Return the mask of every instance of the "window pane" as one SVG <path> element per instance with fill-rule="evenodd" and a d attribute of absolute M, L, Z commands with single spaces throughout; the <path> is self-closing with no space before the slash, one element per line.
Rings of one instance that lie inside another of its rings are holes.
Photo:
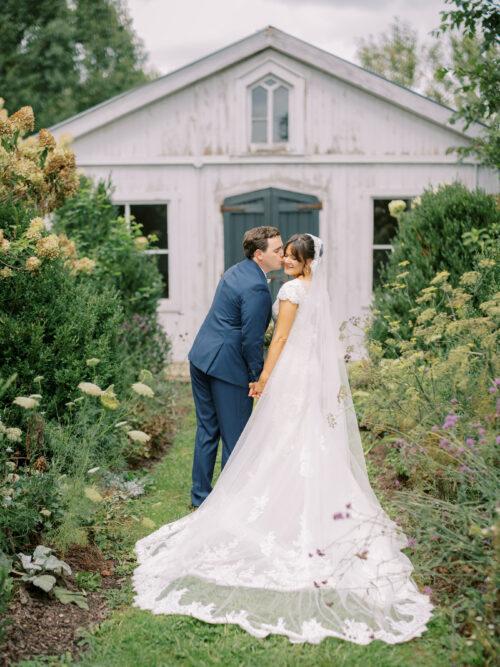
<path fill-rule="evenodd" d="M 252 143 L 267 143 L 267 121 L 263 120 L 252 120 L 252 137 L 251 139 Z"/>
<path fill-rule="evenodd" d="M 252 91 L 252 119 L 258 119 L 260 120 L 267 119 L 267 100 L 268 94 L 266 89 L 261 86 L 256 86 Z"/>
<path fill-rule="evenodd" d="M 387 249 L 373 249 L 373 287 L 377 286 L 380 281 L 380 273 L 383 266 L 387 263 L 391 250 Z"/>
<path fill-rule="evenodd" d="M 154 204 L 150 205 L 136 204 L 131 204 L 130 208 L 130 212 L 135 218 L 136 222 L 143 224 L 143 234 L 146 236 L 152 233 L 156 233 L 159 239 L 157 244 L 154 246 L 162 249 L 168 249 L 167 211 L 167 206 L 164 204 Z"/>
<path fill-rule="evenodd" d="M 152 256 L 156 258 L 157 264 L 159 270 L 162 275 L 164 283 L 164 288 L 162 298 L 169 298 L 169 275 L 168 271 L 169 263 L 169 256 L 166 254 L 157 254 Z"/>
<path fill-rule="evenodd" d="M 389 215 L 388 205 L 391 200 L 374 200 L 374 244 L 390 244 L 392 239 L 396 232 L 397 228 L 397 220 Z"/>
<path fill-rule="evenodd" d="M 125 205 L 121 204 L 117 205 L 115 205 L 116 212 L 116 216 L 119 216 L 124 217 L 125 215 Z"/>
<path fill-rule="evenodd" d="M 397 230 L 398 223 L 396 218 L 392 217 L 389 213 L 388 205 L 393 199 L 397 199 L 397 197 L 390 199 L 378 199 L 374 200 L 374 245 L 385 244 L 391 244 L 393 238 Z M 410 206 L 410 199 L 404 199 L 408 209 Z"/>
<path fill-rule="evenodd" d="M 288 89 L 283 86 L 279 86 L 274 92 L 273 121 L 273 141 L 275 142 L 288 141 Z"/>

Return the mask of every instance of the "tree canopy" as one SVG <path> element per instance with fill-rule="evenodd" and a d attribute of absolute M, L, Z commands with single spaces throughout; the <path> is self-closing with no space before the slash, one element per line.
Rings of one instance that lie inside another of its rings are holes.
<path fill-rule="evenodd" d="M 0 92 L 9 111 L 28 105 L 33 107 L 38 128 L 51 125 L 150 79 L 153 73 L 146 70 L 147 57 L 142 43 L 133 30 L 132 23 L 122 0 L 7 0 L 3 0 L 0 27 Z"/>

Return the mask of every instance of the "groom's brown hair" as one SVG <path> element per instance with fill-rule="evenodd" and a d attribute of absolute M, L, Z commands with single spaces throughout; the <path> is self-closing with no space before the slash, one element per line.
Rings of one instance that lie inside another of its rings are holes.
<path fill-rule="evenodd" d="M 268 239 L 280 236 L 280 232 L 276 227 L 268 226 L 261 226 L 259 227 L 251 228 L 245 232 L 243 239 L 243 247 L 244 253 L 247 258 L 252 259 L 255 251 L 259 249 L 266 252 L 268 245 Z"/>

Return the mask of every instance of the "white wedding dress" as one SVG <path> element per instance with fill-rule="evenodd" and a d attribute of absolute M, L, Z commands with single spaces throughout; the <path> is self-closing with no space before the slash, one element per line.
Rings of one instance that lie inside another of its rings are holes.
<path fill-rule="evenodd" d="M 408 538 L 382 509 L 368 481 L 359 431 L 343 359 L 330 312 L 324 259 L 319 257 L 320 240 L 315 238 L 316 250 L 312 280 L 308 285 L 298 278 L 282 286 L 278 296 L 299 304 L 293 328 L 263 393 L 210 495 L 196 511 L 159 529 L 135 543 L 139 565 L 133 573 L 134 605 L 157 614 L 185 614 L 210 623 L 234 623 L 259 639 L 275 633 L 287 636 L 291 642 L 318 643 L 329 636 L 365 645 L 376 638 L 392 644 L 409 640 L 424 633 L 434 605 L 419 591 L 411 576 L 414 567 L 402 550 Z"/>

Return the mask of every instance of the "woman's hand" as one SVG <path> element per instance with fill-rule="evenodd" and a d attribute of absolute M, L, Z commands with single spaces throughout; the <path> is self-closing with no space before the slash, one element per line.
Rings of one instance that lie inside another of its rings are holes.
<path fill-rule="evenodd" d="M 256 382 L 249 383 L 249 396 L 253 398 L 260 398 L 261 395 L 266 385 L 267 379 L 261 375 L 258 381 Z"/>

